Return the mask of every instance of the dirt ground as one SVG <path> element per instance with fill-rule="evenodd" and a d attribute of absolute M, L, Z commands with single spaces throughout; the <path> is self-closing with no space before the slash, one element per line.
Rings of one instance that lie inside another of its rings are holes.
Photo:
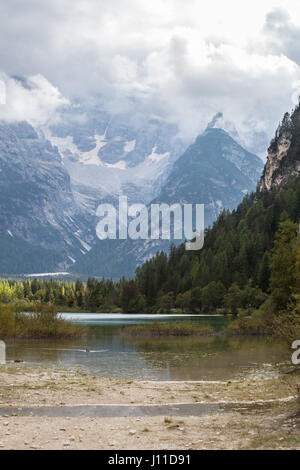
<path fill-rule="evenodd" d="M 86 404 L 129 404 L 133 406 L 140 404 L 211 403 L 226 403 L 226 412 L 208 414 L 200 417 L 192 416 L 177 417 L 171 416 L 104 418 L 55 418 L 28 416 L 28 417 L 5 415 L 0 416 L 0 449 L 156 449 L 300 449 L 300 420 L 295 414 L 298 405 L 296 401 L 296 383 L 300 382 L 299 374 L 286 374 L 278 378 L 266 380 L 222 382 L 141 382 L 91 377 L 75 371 L 51 369 L 31 369 L 22 364 L 9 364 L 0 368 L 0 407 L 55 406 Z"/>

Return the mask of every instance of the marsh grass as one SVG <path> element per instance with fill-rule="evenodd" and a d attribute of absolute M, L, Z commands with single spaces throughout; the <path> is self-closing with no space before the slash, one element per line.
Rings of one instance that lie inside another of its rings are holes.
<path fill-rule="evenodd" d="M 143 325 L 137 325 L 126 327 L 121 330 L 121 334 L 125 336 L 134 337 L 147 337 L 176 336 L 208 336 L 213 335 L 215 331 L 212 326 L 208 325 L 200 325 L 190 321 L 181 322 L 163 323 L 155 322 L 151 324 Z"/>
<path fill-rule="evenodd" d="M 247 315 L 246 312 L 240 312 L 239 317 L 228 325 L 227 332 L 234 335 L 246 335 L 248 336 L 253 335 L 257 336 L 264 335 L 268 336 L 273 334 L 273 326 L 271 321 L 267 319 L 263 312 L 259 311 L 254 311 L 251 315 Z"/>
<path fill-rule="evenodd" d="M 11 304 L 7 305 L 0 304 L 0 338 L 29 338 L 33 339 L 52 338 L 58 339 L 80 337 L 87 334 L 87 329 L 82 326 L 75 325 L 61 318 L 57 311 L 55 306 L 51 304 L 44 304 L 36 303 L 32 312 L 26 312 L 20 311 L 20 306 Z"/>

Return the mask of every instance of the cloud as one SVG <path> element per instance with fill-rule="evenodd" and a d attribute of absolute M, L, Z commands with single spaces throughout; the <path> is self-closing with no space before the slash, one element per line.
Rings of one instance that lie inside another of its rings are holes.
<path fill-rule="evenodd" d="M 0 2 L 1 29 L 0 34 L 0 64 L 7 76 L 20 75 L 29 76 L 31 82 L 37 81 L 29 91 L 16 80 L 8 80 L 8 95 L 12 109 L 7 111 L 7 118 L 29 115 L 31 122 L 44 122 L 57 116 L 57 111 L 65 102 L 65 98 L 86 102 L 98 100 L 112 113 L 126 113 L 145 116 L 154 115 L 177 124 L 182 137 L 189 141 L 202 131 L 216 112 L 224 112 L 224 119 L 233 121 L 242 141 L 251 149 L 263 154 L 283 113 L 292 107 L 300 88 L 299 54 L 298 47 L 300 28 L 294 21 L 300 13 L 299 1 L 287 0 L 284 9 L 272 9 L 274 1 L 262 0 L 258 3 L 215 0 L 208 2 L 172 0 L 114 0 L 110 2 L 99 0 L 27 0 L 26 4 L 20 0 Z"/>
<path fill-rule="evenodd" d="M 267 14 L 264 29 L 267 40 L 267 47 L 276 54 L 283 54 L 298 64 L 300 64 L 300 52 L 299 48 L 300 32 L 300 26 L 293 24 L 291 17 L 285 9 L 281 8 L 277 8 Z"/>
<path fill-rule="evenodd" d="M 182 134 L 191 138 L 206 126 L 212 115 L 221 111 L 226 118 L 233 121 L 241 137 L 251 149 L 255 146 L 256 134 L 264 132 L 268 137 L 274 132 L 274 128 L 284 111 L 292 106 L 292 95 L 300 77 L 298 65 L 286 57 L 268 54 L 250 53 L 235 45 L 222 44 L 217 46 L 205 41 L 197 44 L 198 55 L 193 54 L 194 42 L 183 38 L 176 37 L 162 50 L 149 55 L 143 65 L 146 71 L 143 75 L 147 78 L 144 83 L 145 94 L 142 98 L 146 108 L 157 114 L 161 114 L 179 124 Z M 149 78 L 155 80 L 152 85 Z"/>
<path fill-rule="evenodd" d="M 26 79 L 22 77 L 8 77 L 2 73 L 1 80 L 5 87 L 5 104 L 0 107 L 0 119 L 10 122 L 21 121 L 27 121 L 34 126 L 39 127 L 51 123 L 55 123 L 59 118 L 59 109 L 63 106 L 68 105 L 69 101 L 62 96 L 57 88 L 52 85 L 46 78 L 41 75 L 35 75 L 31 76 Z"/>

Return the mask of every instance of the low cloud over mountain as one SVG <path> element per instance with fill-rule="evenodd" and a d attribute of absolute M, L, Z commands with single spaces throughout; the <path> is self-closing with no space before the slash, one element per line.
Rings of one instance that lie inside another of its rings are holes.
<path fill-rule="evenodd" d="M 178 125 L 181 137 L 189 143 L 204 128 L 213 114 L 222 111 L 234 121 L 242 143 L 250 150 L 263 156 L 277 123 L 277 118 L 294 104 L 300 88 L 299 53 L 296 47 L 300 33 L 299 4 L 291 0 L 285 1 L 285 9 L 272 10 L 273 2 L 266 0 L 254 5 L 230 0 L 226 2 L 215 0 L 205 5 L 204 12 L 200 2 L 192 0 L 185 4 L 178 0 L 133 1 L 126 0 L 110 2 L 98 1 L 62 0 L 44 1 L 28 0 L 25 4 L 19 0 L 12 0 L 0 4 L 1 29 L 0 34 L 1 45 L 0 60 L 2 71 L 9 76 L 21 75 L 28 76 L 35 86 L 26 92 L 18 87 L 13 92 L 8 85 L 9 99 L 14 99 L 16 93 L 20 93 L 20 108 L 7 111 L 8 117 L 16 116 L 19 120 L 26 109 L 28 122 L 44 120 L 62 101 L 78 99 L 88 101 L 100 100 L 110 114 L 151 115 Z"/>

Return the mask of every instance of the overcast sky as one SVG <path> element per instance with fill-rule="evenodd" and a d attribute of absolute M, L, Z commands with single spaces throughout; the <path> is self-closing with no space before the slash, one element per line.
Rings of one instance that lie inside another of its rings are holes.
<path fill-rule="evenodd" d="M 253 148 L 260 133 L 272 137 L 276 127 L 284 112 L 294 106 L 300 93 L 300 0 L 270 1 L 208 0 L 27 0 L 0 0 L 0 69 L 7 86 L 7 107 L 1 106 L 0 117 L 8 119 L 27 119 L 36 124 L 43 123 L 56 115 L 60 105 L 78 98 L 87 100 L 96 95 L 102 96 L 106 107 L 113 112 L 141 112 L 178 123 L 182 136 L 190 140 L 203 129 L 214 113 L 222 111 L 226 120 L 232 121 L 249 148 Z M 27 90 L 7 78 L 16 74 L 29 76 L 34 89 Z"/>

